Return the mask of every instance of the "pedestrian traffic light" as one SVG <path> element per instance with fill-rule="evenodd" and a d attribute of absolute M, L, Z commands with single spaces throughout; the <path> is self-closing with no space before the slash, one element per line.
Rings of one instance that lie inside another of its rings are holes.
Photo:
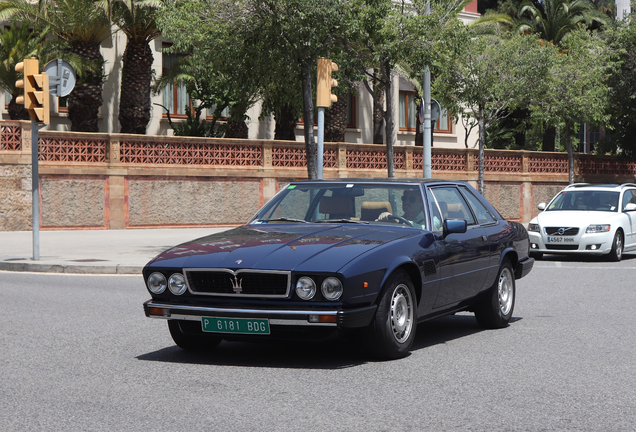
<path fill-rule="evenodd" d="M 336 95 L 331 94 L 332 88 L 338 86 L 338 82 L 331 76 L 332 72 L 338 71 L 338 65 L 329 59 L 321 58 L 318 60 L 317 85 L 317 100 L 316 107 L 330 107 L 333 102 L 337 102 L 338 99 Z"/>
<path fill-rule="evenodd" d="M 46 124 L 50 124 L 49 99 L 49 81 L 48 77 L 45 73 L 39 74 L 39 64 L 37 58 L 30 58 L 16 64 L 15 69 L 16 72 L 23 72 L 23 79 L 16 80 L 16 88 L 24 88 L 24 93 L 16 97 L 16 102 L 23 105 L 29 112 L 30 116 L 35 123 Z"/>

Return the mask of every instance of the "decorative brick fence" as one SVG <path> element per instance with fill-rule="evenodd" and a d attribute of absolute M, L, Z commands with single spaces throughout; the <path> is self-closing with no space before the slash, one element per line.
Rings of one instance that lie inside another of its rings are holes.
<path fill-rule="evenodd" d="M 81 228 L 104 229 L 233 225 L 245 222 L 288 181 L 307 177 L 303 142 L 178 137 L 39 131 L 40 212 L 41 229 Z M 568 166 L 566 153 L 485 150 L 485 195 L 505 217 L 527 223 L 538 212 L 536 204 L 549 200 L 568 183 Z M 31 122 L 0 121 L 0 230 L 31 230 Z M 326 143 L 324 154 L 324 178 L 387 177 L 385 146 L 349 143 Z M 636 182 L 636 163 L 617 162 L 615 158 L 578 154 L 574 157 L 576 182 L 605 183 Z M 475 186 L 477 181 L 478 152 L 474 149 L 432 148 L 432 177 L 470 181 Z M 422 147 L 395 146 L 395 172 L 397 177 L 423 177 Z"/>

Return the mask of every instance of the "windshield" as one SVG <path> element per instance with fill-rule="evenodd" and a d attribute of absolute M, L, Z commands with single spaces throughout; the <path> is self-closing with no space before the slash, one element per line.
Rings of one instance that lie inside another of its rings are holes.
<path fill-rule="evenodd" d="M 564 210 L 581 211 L 598 211 L 617 212 L 618 208 L 619 192 L 578 190 L 572 191 L 562 191 L 550 204 L 546 211 Z"/>
<path fill-rule="evenodd" d="M 341 223 L 364 224 L 400 224 L 422 228 L 425 224 L 424 210 L 421 191 L 418 185 L 403 185 L 356 183 L 319 184 L 317 185 L 295 184 L 289 185 L 262 208 L 250 223 L 254 224 L 265 223 L 283 223 L 287 222 L 304 223 Z"/>

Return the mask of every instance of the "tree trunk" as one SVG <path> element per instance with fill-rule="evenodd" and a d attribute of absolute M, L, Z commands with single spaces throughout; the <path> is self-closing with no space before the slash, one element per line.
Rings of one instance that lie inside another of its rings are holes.
<path fill-rule="evenodd" d="M 317 178 L 317 168 L 316 145 L 314 138 L 313 128 L 314 122 L 314 109 L 312 91 L 312 86 L 311 65 L 306 62 L 303 66 L 302 79 L 303 109 L 304 129 L 304 133 L 306 153 L 308 176 L 308 178 L 312 180 Z"/>
<path fill-rule="evenodd" d="M 285 140 L 296 141 L 295 129 L 297 124 L 297 119 L 293 111 L 290 106 L 287 104 L 280 107 L 278 114 L 275 114 L 275 131 L 274 140 Z"/>
<path fill-rule="evenodd" d="M 152 76 L 153 55 L 148 42 L 134 42 L 129 39 L 123 57 L 122 82 L 120 95 L 119 118 L 121 133 L 146 134 L 146 128 L 150 120 L 151 104 L 150 91 Z"/>
<path fill-rule="evenodd" d="M 382 113 L 382 109 L 384 104 L 384 89 L 380 82 L 375 81 L 374 86 L 374 92 L 377 97 L 377 102 L 375 97 L 373 100 L 373 144 L 383 144 L 384 142 L 383 130 L 384 122 L 384 117 Z"/>
<path fill-rule="evenodd" d="M 574 163 L 573 152 L 572 141 L 570 133 L 570 127 L 571 123 L 570 120 L 566 120 L 565 123 L 566 142 L 568 154 L 568 164 L 569 184 L 574 184 Z"/>
<path fill-rule="evenodd" d="M 68 100 L 68 115 L 71 122 L 71 130 L 83 132 L 99 132 L 98 119 L 99 110 L 103 104 L 102 90 L 103 82 L 103 70 L 104 60 L 101 54 L 99 44 L 89 46 L 80 44 L 72 47 L 72 52 L 82 58 L 99 66 L 95 72 L 87 71 L 83 77 L 79 78 L 73 90 L 69 95 Z"/>
<path fill-rule="evenodd" d="M 386 59 L 381 64 L 382 71 L 386 84 L 385 90 L 386 100 L 385 123 L 386 121 L 386 138 L 385 138 L 387 149 L 387 173 L 389 178 L 395 177 L 394 168 L 394 136 L 393 138 L 394 130 L 393 109 L 392 96 L 391 73 L 390 62 Z"/>
<path fill-rule="evenodd" d="M 324 142 L 344 142 L 347 123 L 348 93 L 343 98 L 339 98 L 337 102 L 333 103 L 331 107 L 325 110 L 324 127 Z"/>
<path fill-rule="evenodd" d="M 556 127 L 547 127 L 544 132 L 543 137 L 542 151 L 549 151 L 554 152 L 555 150 L 556 131 Z"/>
<path fill-rule="evenodd" d="M 484 182 L 485 160 L 485 126 L 483 112 L 481 109 L 478 115 L 479 135 L 479 157 L 478 180 L 478 190 L 480 194 L 484 195 Z"/>
<path fill-rule="evenodd" d="M 27 109 L 23 105 L 16 102 L 16 95 L 13 95 L 7 109 L 9 116 L 10 120 L 30 120 L 31 118 Z"/>

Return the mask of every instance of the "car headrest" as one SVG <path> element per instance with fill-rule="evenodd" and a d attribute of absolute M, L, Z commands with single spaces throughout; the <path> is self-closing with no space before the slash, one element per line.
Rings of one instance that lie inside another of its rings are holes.
<path fill-rule="evenodd" d="M 392 213 L 392 207 L 389 201 L 385 202 L 363 202 L 361 206 L 361 215 L 360 219 L 366 221 L 371 221 L 376 220 L 381 213 L 386 212 Z"/>
<path fill-rule="evenodd" d="M 355 215 L 354 203 L 352 197 L 321 197 L 319 204 L 319 212 L 325 214 L 329 214 L 331 218 L 334 215 L 339 215 L 339 217 L 350 217 Z"/>

